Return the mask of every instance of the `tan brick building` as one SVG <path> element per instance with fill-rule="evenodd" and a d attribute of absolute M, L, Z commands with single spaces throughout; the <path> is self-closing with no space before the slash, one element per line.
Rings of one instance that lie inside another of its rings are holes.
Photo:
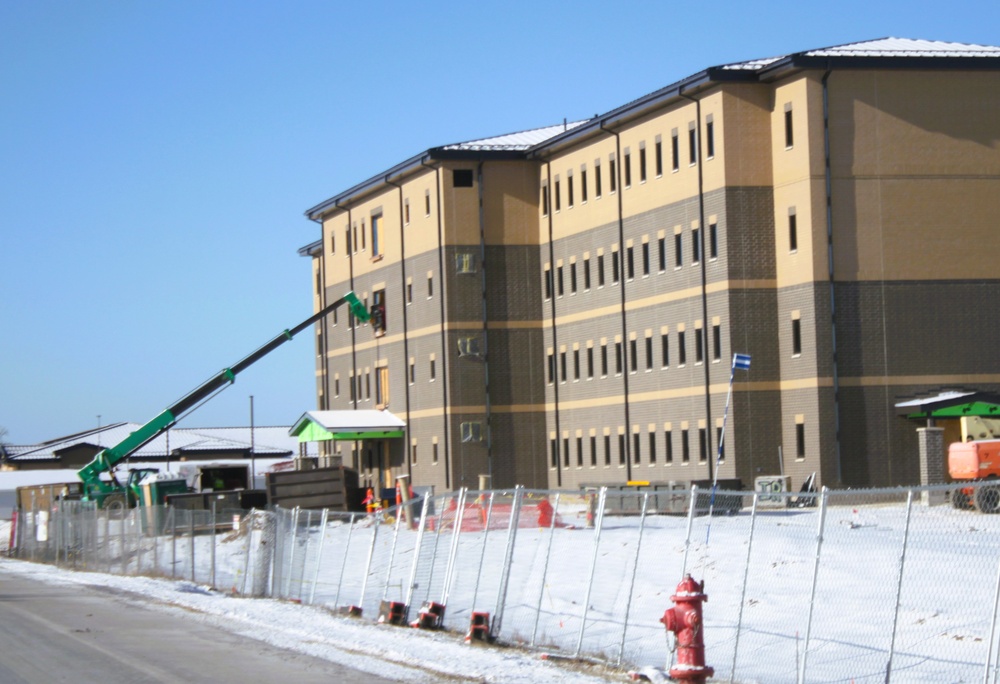
<path fill-rule="evenodd" d="M 915 427 L 894 416 L 899 397 L 959 385 L 1000 391 L 1000 329 L 989 308 L 1000 287 L 991 247 L 1000 212 L 1000 48 L 890 38 L 711 68 L 591 120 L 428 150 L 308 210 L 307 216 L 322 225 L 322 239 L 300 251 L 313 257 L 317 307 L 349 290 L 387 309 L 384 335 L 353 326 L 344 312 L 317 331 L 317 383 L 320 409 L 387 408 L 408 424 L 404 439 L 330 446 L 370 481 L 409 471 L 415 484 L 447 489 L 477 485 L 479 474 L 492 474 L 494 486 L 569 487 L 601 483 L 688 481 L 712 477 L 734 352 L 753 355 L 751 371 L 737 371 L 719 476 L 751 484 L 756 475 L 790 474 L 795 487 L 811 473 L 830 486 L 893 485 L 918 481 Z"/>

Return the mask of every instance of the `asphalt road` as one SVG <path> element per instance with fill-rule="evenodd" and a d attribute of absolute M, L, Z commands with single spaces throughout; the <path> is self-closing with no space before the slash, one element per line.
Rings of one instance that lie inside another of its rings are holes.
<path fill-rule="evenodd" d="M 180 613 L 132 606 L 92 588 L 51 585 L 0 572 L 0 684 L 53 684 L 59 682 L 113 684 L 178 683 L 250 684 L 275 682 L 301 684 L 361 683 L 380 684 L 392 681 L 316 658 L 284 650 L 207 626 Z"/>

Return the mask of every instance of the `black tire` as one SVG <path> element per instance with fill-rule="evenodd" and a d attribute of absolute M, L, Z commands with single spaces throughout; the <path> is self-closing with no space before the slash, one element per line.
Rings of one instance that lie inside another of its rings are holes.
<path fill-rule="evenodd" d="M 970 510 L 974 507 L 969 495 L 965 492 L 964 488 L 958 488 L 953 490 L 951 496 L 951 503 L 955 509 L 964 510 Z"/>
<path fill-rule="evenodd" d="M 120 519 L 124 517 L 128 508 L 126 498 L 123 493 L 114 493 L 105 497 L 102 503 L 102 507 L 112 519 Z"/>
<path fill-rule="evenodd" d="M 1000 486 L 994 485 L 990 485 L 977 488 L 974 495 L 974 502 L 976 510 L 982 513 L 989 514 L 993 514 L 1000 513 Z"/>

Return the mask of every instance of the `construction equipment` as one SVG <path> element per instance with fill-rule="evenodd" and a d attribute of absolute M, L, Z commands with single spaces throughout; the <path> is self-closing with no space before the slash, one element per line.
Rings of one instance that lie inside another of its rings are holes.
<path fill-rule="evenodd" d="M 972 441 L 971 439 L 965 442 L 955 442 L 948 446 L 948 466 L 950 478 L 957 481 L 970 481 L 993 480 L 1000 477 L 1000 439 Z M 1000 481 L 995 485 L 985 485 L 978 487 L 964 487 L 955 489 L 952 493 L 952 505 L 959 509 L 975 509 L 984 513 L 1000 513 Z"/>
<path fill-rule="evenodd" d="M 130 471 L 127 482 L 123 486 L 115 477 L 114 470 L 122 461 L 178 422 L 184 415 L 193 410 L 233 383 L 238 374 L 305 329 L 311 326 L 345 303 L 349 304 L 351 314 L 363 323 L 371 320 L 372 314 L 353 292 L 348 293 L 290 330 L 286 330 L 231 367 L 225 368 L 133 432 L 118 444 L 101 450 L 91 462 L 77 472 L 84 488 L 83 499 L 93 501 L 101 508 L 125 508 L 144 503 L 140 486 L 142 480 L 152 473 L 159 472 L 154 469 L 138 469 Z M 158 488 L 161 494 L 188 492 L 187 484 L 180 478 L 175 486 Z M 111 479 L 101 479 L 107 473 Z"/>

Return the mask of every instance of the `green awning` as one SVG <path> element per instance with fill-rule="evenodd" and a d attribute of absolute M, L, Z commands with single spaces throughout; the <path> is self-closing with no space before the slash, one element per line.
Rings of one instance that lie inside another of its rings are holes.
<path fill-rule="evenodd" d="M 972 416 L 1000 418 L 1000 394 L 982 391 L 946 391 L 934 396 L 904 401 L 896 404 L 897 415 L 913 419 L 925 419 L 929 418 L 940 419 L 968 417 Z"/>
<path fill-rule="evenodd" d="M 291 428 L 290 435 L 298 438 L 299 442 L 338 441 L 352 441 L 370 439 L 401 438 L 405 433 L 405 423 L 399 418 L 387 411 L 375 410 L 348 410 L 344 411 L 313 411 L 305 413 Z"/>

